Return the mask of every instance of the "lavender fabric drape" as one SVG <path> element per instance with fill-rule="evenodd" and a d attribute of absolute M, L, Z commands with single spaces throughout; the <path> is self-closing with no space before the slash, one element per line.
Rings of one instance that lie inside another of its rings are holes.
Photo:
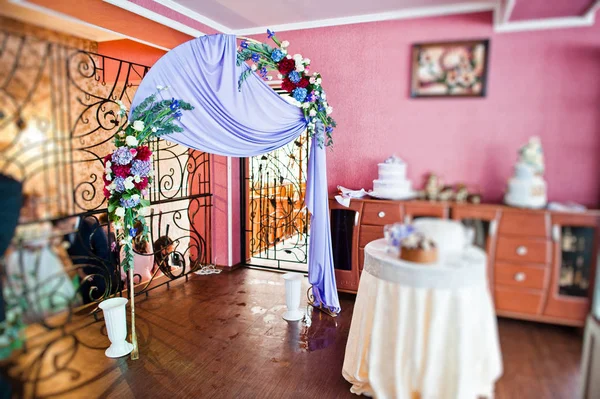
<path fill-rule="evenodd" d="M 237 44 L 235 35 L 211 35 L 191 40 L 170 51 L 157 62 L 143 79 L 132 102 L 132 109 L 147 97 L 156 92 L 158 86 L 166 86 L 170 88 L 160 93 L 165 98 L 177 98 L 191 103 L 196 109 L 185 112 L 180 122 L 184 132 L 169 135 L 168 140 L 194 149 L 231 157 L 248 157 L 266 153 L 287 144 L 305 131 L 306 123 L 301 109 L 288 103 L 255 74 L 251 74 L 238 92 L 238 78 L 248 65 L 236 66 Z M 309 250 L 309 280 L 312 285 L 316 303 L 321 304 L 336 312 L 340 310 L 335 281 L 331 245 L 326 170 L 326 154 L 313 137 L 310 153 L 307 184 L 306 205 L 311 214 Z"/>

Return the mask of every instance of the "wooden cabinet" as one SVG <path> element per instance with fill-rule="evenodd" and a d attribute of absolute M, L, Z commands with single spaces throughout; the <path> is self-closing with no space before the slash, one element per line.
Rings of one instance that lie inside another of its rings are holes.
<path fill-rule="evenodd" d="M 336 277 L 339 291 L 356 292 L 364 264 L 364 248 L 369 242 L 383 237 L 383 228 L 386 224 L 411 221 L 419 217 L 429 217 L 452 218 L 471 226 L 475 225 L 485 235 L 478 243 L 488 254 L 488 276 L 497 314 L 501 316 L 577 326 L 582 326 L 589 311 L 596 268 L 596 257 L 598 250 L 600 213 L 596 211 L 581 213 L 562 213 L 543 210 L 525 210 L 490 204 L 463 204 L 421 201 L 393 201 L 362 199 L 353 199 L 349 208 L 342 207 L 334 200 L 330 201 L 332 211 L 343 210 L 354 212 L 347 219 L 343 228 L 337 234 L 332 223 L 334 257 L 342 258 L 342 265 L 336 265 Z M 342 251 L 335 248 L 335 244 L 349 247 Z M 345 261 L 350 256 L 351 262 Z"/>

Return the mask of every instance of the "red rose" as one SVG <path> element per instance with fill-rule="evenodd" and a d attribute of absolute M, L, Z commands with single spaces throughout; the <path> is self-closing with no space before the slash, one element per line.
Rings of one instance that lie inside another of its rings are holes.
<path fill-rule="evenodd" d="M 295 61 L 292 59 L 284 58 L 284 59 L 280 61 L 278 65 L 278 69 L 281 74 L 286 75 L 295 69 Z"/>
<path fill-rule="evenodd" d="M 110 193 L 108 189 L 105 187 L 104 186 L 103 191 L 105 198 L 109 199 L 108 198 L 110 197 Z"/>
<path fill-rule="evenodd" d="M 136 159 L 143 161 L 148 161 L 152 155 L 152 151 L 150 150 L 148 146 L 141 146 L 137 148 L 137 152 Z"/>
<path fill-rule="evenodd" d="M 308 87 L 309 83 L 310 83 L 308 78 L 304 77 L 296 84 L 298 86 L 296 87 L 304 88 Z"/>
<path fill-rule="evenodd" d="M 134 183 L 135 188 L 142 190 L 146 189 L 148 185 L 148 178 L 146 177 L 142 177 L 139 183 Z"/>
<path fill-rule="evenodd" d="M 112 168 L 113 173 L 116 177 L 127 178 L 130 174 L 131 167 L 128 165 L 113 165 Z"/>
<path fill-rule="evenodd" d="M 286 77 L 282 82 L 282 86 L 281 84 L 282 89 L 288 92 L 292 92 L 296 87 L 297 86 Z"/>

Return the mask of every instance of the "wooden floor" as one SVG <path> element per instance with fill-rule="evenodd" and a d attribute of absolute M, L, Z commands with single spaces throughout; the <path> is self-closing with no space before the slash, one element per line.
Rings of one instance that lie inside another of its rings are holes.
<path fill-rule="evenodd" d="M 343 310 L 340 316 L 334 319 L 314 311 L 310 328 L 303 327 L 301 323 L 287 323 L 280 317 L 284 310 L 284 287 L 280 274 L 250 269 L 241 269 L 233 272 L 206 276 L 192 276 L 188 282 L 182 281 L 151 293 L 149 297 L 138 299 L 136 319 L 141 358 L 135 362 L 127 358 L 107 359 L 102 352 L 108 345 L 104 323 L 90 320 L 71 331 L 56 335 L 50 344 L 35 348 L 20 358 L 18 364 L 3 365 L 4 378 L 9 373 L 13 392 L 18 396 L 90 398 L 100 397 L 131 398 L 351 398 L 350 386 L 340 375 L 353 306 L 353 295 L 344 295 L 341 299 Z M 502 319 L 499 323 L 505 374 L 496 386 L 498 399 L 543 398 L 575 398 L 579 381 L 578 374 L 582 339 L 580 330 Z"/>

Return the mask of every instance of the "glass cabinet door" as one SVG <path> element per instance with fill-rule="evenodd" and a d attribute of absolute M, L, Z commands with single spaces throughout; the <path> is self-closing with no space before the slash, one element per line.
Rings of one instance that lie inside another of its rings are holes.
<path fill-rule="evenodd" d="M 591 284 L 590 280 L 591 276 L 591 268 L 595 257 L 594 250 L 594 240 L 595 230 L 591 227 L 567 226 L 560 226 L 561 231 L 560 238 L 560 266 L 558 286 L 558 293 L 562 296 L 567 296 L 587 298 L 590 294 L 588 291 Z"/>

